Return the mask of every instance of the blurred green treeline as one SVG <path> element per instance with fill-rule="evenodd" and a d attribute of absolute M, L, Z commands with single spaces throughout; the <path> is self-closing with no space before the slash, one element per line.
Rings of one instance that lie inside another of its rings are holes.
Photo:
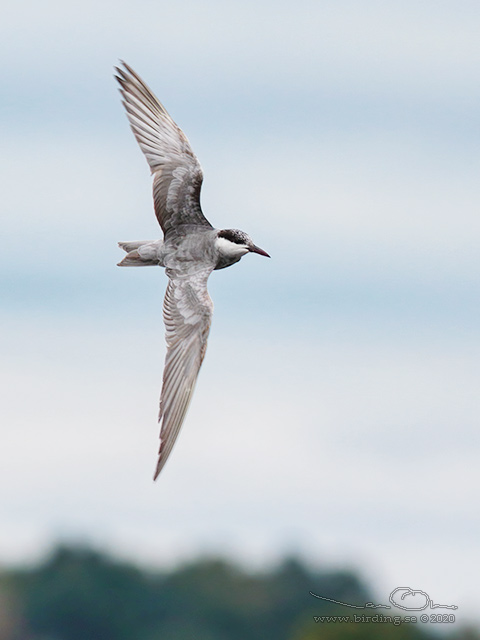
<path fill-rule="evenodd" d="M 248 571 L 222 559 L 200 559 L 170 571 L 148 571 L 90 548 L 60 546 L 38 566 L 1 572 L 0 577 L 0 640 L 317 640 L 375 640 L 380 638 L 402 640 L 426 640 L 432 637 L 432 625 L 413 624 L 316 622 L 314 616 L 351 616 L 353 612 L 375 614 L 379 611 L 356 611 L 314 598 L 310 591 L 338 601 L 360 605 L 376 600 L 356 574 L 346 571 L 313 571 L 296 559 L 286 559 L 273 570 L 258 572 Z M 479 632 L 461 628 L 458 622 L 448 626 L 448 640 L 480 640 Z M 404 615 L 412 612 L 383 610 L 381 614 Z"/>

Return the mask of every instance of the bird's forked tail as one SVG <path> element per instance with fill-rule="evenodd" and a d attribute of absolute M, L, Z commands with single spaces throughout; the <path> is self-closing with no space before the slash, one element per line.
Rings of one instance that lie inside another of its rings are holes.
<path fill-rule="evenodd" d="M 158 252 L 163 242 L 161 241 L 132 241 L 130 242 L 118 242 L 118 246 L 128 253 L 117 266 L 161 266 Z"/>

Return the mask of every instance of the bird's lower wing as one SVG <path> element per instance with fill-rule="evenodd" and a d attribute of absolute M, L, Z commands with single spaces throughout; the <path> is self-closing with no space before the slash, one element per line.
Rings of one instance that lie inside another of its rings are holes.
<path fill-rule="evenodd" d="M 163 312 L 166 331 L 167 352 L 163 377 L 163 383 L 161 395 L 159 420 L 161 424 L 159 456 L 154 478 L 157 478 L 167 459 L 174 445 L 188 408 L 201 364 L 205 354 L 213 309 L 213 305 L 207 290 L 207 279 L 213 269 L 207 268 L 192 274 L 181 274 L 172 269 L 166 269 L 169 280 L 164 301 Z"/>

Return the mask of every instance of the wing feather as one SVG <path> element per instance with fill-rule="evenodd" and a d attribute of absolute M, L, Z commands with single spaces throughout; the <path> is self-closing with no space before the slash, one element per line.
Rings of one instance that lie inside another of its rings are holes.
<path fill-rule="evenodd" d="M 161 423 L 159 456 L 154 478 L 158 477 L 173 447 L 186 414 L 202 362 L 205 355 L 213 310 L 213 304 L 207 292 L 207 280 L 213 268 L 207 268 L 192 274 L 182 274 L 171 269 L 166 270 L 169 280 L 164 301 L 163 313 L 166 330 L 167 353 L 165 363 L 160 404 L 159 422 Z"/>
<path fill-rule="evenodd" d="M 202 213 L 200 203 L 200 194 L 203 177 L 202 169 L 185 135 L 145 83 L 126 63 L 122 63 L 125 69 L 116 68 L 118 73 L 116 77 L 119 83 L 123 101 L 132 130 L 139 145 L 146 157 L 153 175 L 153 192 L 156 217 L 165 235 L 174 232 L 181 225 L 195 225 L 212 227 Z"/>

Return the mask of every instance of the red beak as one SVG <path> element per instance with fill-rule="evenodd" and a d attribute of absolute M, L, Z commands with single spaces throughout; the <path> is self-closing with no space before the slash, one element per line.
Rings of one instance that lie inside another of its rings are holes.
<path fill-rule="evenodd" d="M 270 255 L 260 248 L 254 245 L 250 248 L 250 252 L 253 252 L 266 257 L 271 257 Z"/>

